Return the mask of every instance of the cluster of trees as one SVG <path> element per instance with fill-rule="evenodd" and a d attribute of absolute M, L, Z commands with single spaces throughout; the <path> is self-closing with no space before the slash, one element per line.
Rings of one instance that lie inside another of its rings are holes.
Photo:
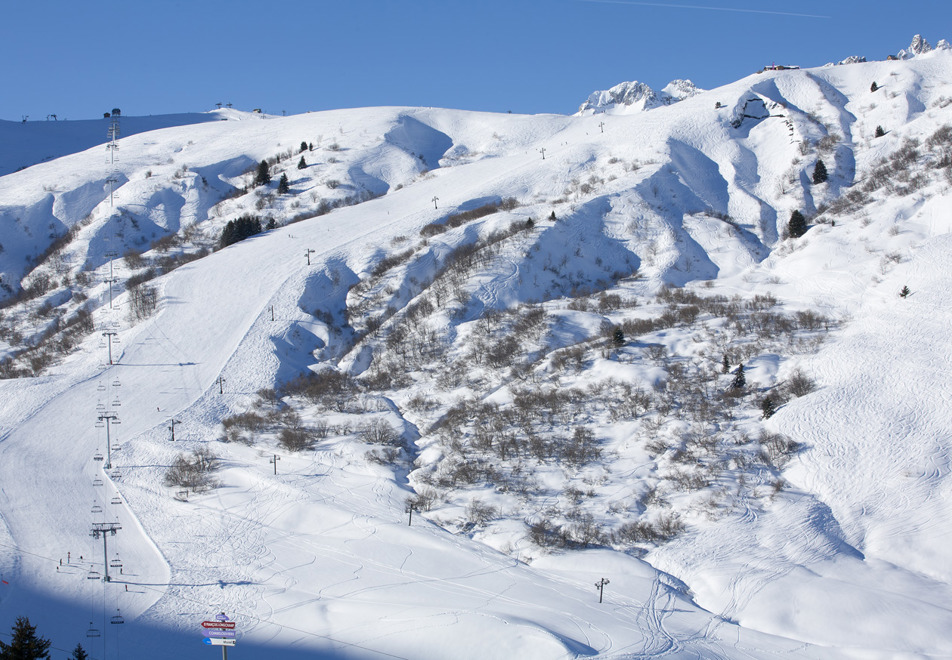
<path fill-rule="evenodd" d="M 243 215 L 237 219 L 228 222 L 223 231 L 219 241 L 219 247 L 223 248 L 252 236 L 262 232 L 262 227 L 260 217 L 251 215 Z"/>
<path fill-rule="evenodd" d="M 51 645 L 50 641 L 36 634 L 36 626 L 30 624 L 29 619 L 25 617 L 18 617 L 12 628 L 10 644 L 0 641 L 0 660 L 46 660 L 50 658 L 49 649 Z M 78 643 L 68 660 L 88 660 L 89 655 Z"/>

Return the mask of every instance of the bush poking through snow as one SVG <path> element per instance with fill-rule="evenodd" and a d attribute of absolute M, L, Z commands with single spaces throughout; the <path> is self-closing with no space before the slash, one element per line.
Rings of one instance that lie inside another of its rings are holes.
<path fill-rule="evenodd" d="M 167 486 L 186 488 L 199 493 L 217 485 L 211 476 L 218 468 L 218 457 L 213 454 L 207 448 L 202 447 L 189 454 L 179 454 L 168 469 L 165 476 L 165 482 Z"/>

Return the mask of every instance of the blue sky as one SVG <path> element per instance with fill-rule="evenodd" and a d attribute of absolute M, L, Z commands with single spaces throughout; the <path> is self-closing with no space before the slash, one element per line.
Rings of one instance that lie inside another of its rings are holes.
<path fill-rule="evenodd" d="M 623 0 L 402 0 L 347 0 L 284 0 L 280 3 L 240 0 L 118 0 L 94 2 L 34 0 L 6 3 L 0 15 L 0 120 L 41 119 L 52 113 L 63 119 L 92 119 L 118 105 L 126 116 L 211 110 L 217 102 L 274 113 L 384 105 L 431 106 L 520 113 L 573 113 L 590 92 L 637 79 L 658 89 L 674 78 L 689 78 L 705 89 L 727 84 L 773 62 L 815 66 L 856 54 L 880 60 L 906 46 L 917 31 L 933 44 L 943 37 L 952 41 L 952 4 L 949 0 L 893 2 L 870 0 L 776 2 L 772 0 L 690 0 L 642 2 Z"/>

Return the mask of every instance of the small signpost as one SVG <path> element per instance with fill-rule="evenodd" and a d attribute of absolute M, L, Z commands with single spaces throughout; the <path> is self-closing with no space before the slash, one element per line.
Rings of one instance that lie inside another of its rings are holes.
<path fill-rule="evenodd" d="M 215 615 L 214 620 L 206 620 L 201 622 L 204 638 L 203 643 L 207 645 L 218 646 L 222 646 L 222 656 L 223 660 L 227 660 L 227 647 L 236 645 L 236 622 L 230 621 L 224 613 Z"/>

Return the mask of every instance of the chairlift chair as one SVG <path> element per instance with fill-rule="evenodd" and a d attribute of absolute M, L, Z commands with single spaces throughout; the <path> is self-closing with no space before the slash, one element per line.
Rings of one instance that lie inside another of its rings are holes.
<path fill-rule="evenodd" d="M 111 617 L 110 624 L 124 624 L 124 619 L 121 615 L 117 607 L 117 614 Z"/>
<path fill-rule="evenodd" d="M 122 450 L 122 446 L 118 443 L 114 443 L 111 447 L 111 451 L 114 452 L 120 451 Z"/>
<path fill-rule="evenodd" d="M 120 505 L 122 504 L 122 500 L 120 496 L 116 495 L 111 499 L 111 503 L 114 505 Z"/>
<path fill-rule="evenodd" d="M 99 630 L 93 626 L 92 622 L 90 622 L 90 626 L 86 633 L 86 638 L 97 638 L 102 636 Z"/>
<path fill-rule="evenodd" d="M 94 455 L 93 460 L 99 462 L 103 461 L 104 457 L 101 452 L 97 450 L 97 451 Z"/>
<path fill-rule="evenodd" d="M 87 575 L 87 579 L 90 580 L 100 580 L 101 576 L 99 572 L 94 569 L 90 569 L 90 570 Z"/>
<path fill-rule="evenodd" d="M 99 418 L 98 417 L 94 427 L 98 428 L 104 428 L 104 423 L 103 419 Z"/>
<path fill-rule="evenodd" d="M 116 468 L 109 473 L 110 478 L 114 481 L 120 481 L 122 476 L 121 471 L 117 468 Z"/>
<path fill-rule="evenodd" d="M 115 387 L 121 387 L 121 383 L 119 379 L 117 378 L 112 382 L 112 386 Z"/>
<path fill-rule="evenodd" d="M 103 509 L 102 510 L 102 506 L 95 502 L 91 509 L 91 513 L 95 514 L 102 513 Z"/>
<path fill-rule="evenodd" d="M 100 382 L 97 386 L 97 390 L 103 393 L 106 389 L 106 385 L 104 383 Z"/>
<path fill-rule="evenodd" d="M 96 487 L 103 486 L 103 480 L 99 477 L 95 477 L 92 483 Z"/>
<path fill-rule="evenodd" d="M 115 558 L 111 560 L 109 564 L 111 568 L 121 568 L 123 565 L 119 558 L 118 553 Z"/>
<path fill-rule="evenodd" d="M 113 408 L 121 407 L 121 403 L 117 397 L 111 404 Z"/>

